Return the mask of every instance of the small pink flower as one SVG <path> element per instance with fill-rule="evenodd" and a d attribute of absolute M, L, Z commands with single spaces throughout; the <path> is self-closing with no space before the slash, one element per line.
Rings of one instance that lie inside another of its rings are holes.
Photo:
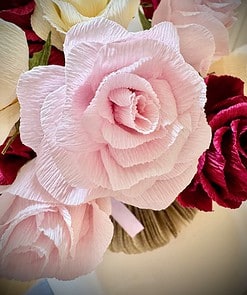
<path fill-rule="evenodd" d="M 113 232 L 113 227 L 109 217 L 111 208 L 109 199 L 100 199 L 76 206 L 67 206 L 54 200 L 50 194 L 41 187 L 34 174 L 35 159 L 23 167 L 17 177 L 16 181 L 2 195 L 0 199 L 0 277 L 14 278 L 18 280 L 29 280 L 44 277 L 54 277 L 64 280 L 70 280 L 92 271 L 102 259 L 103 255 L 110 243 Z M 72 191 L 75 195 L 80 193 L 80 190 L 74 188 Z M 31 191 L 32 197 L 30 197 L 29 191 Z"/>
<path fill-rule="evenodd" d="M 77 204 L 100 197 L 109 196 L 130 204 L 144 208 L 161 209 L 170 205 L 179 193 L 190 181 L 196 171 L 197 159 L 208 146 L 211 135 L 203 109 L 205 101 L 205 83 L 196 71 L 185 62 L 179 51 L 179 43 L 175 28 L 169 23 L 162 23 L 147 31 L 131 33 L 116 23 L 101 18 L 75 26 L 67 33 L 64 46 L 65 58 L 65 67 L 53 66 L 37 67 L 21 76 L 17 91 L 21 106 L 21 136 L 24 143 L 29 146 L 37 153 L 36 174 L 39 182 L 53 197 L 69 204 Z M 60 187 L 64 182 L 74 187 L 85 188 L 79 199 L 72 200 Z"/>
<path fill-rule="evenodd" d="M 161 0 L 159 5 L 154 13 L 152 23 L 154 25 L 163 21 L 170 21 L 177 26 L 179 34 L 181 51 L 187 61 L 192 65 L 200 72 L 204 75 L 206 74 L 212 61 L 213 57 L 217 58 L 229 54 L 229 38 L 227 28 L 229 28 L 233 23 L 236 20 L 234 10 L 240 5 L 241 1 L 229 0 L 194 0 L 190 1 L 170 0 Z"/>

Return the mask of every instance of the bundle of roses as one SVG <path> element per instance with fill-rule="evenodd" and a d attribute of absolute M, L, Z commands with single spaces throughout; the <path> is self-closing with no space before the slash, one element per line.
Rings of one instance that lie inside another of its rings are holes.
<path fill-rule="evenodd" d="M 1 61 L 0 139 L 2 153 L 0 159 L 0 272 L 2 276 L 24 280 L 43 277 L 54 277 L 66 280 L 71 279 L 94 270 L 111 242 L 113 231 L 110 215 L 117 218 L 125 224 L 129 216 L 120 209 L 122 203 L 155 210 L 166 209 L 176 198 L 183 206 L 194 206 L 203 210 L 212 210 L 212 200 L 225 207 L 236 208 L 247 199 L 245 182 L 246 170 L 247 99 L 243 92 L 243 81 L 229 76 L 206 76 L 213 61 L 229 52 L 228 28 L 235 20 L 234 10 L 239 5 L 239 1 L 140 1 L 135 0 L 87 1 L 38 0 L 34 1 L 11 1 L 8 7 L 1 7 L 0 33 Z M 138 11 L 145 30 L 134 32 L 128 30 L 134 16 L 137 20 Z M 135 221 L 127 226 L 130 233 L 136 225 Z M 36 54 L 44 44 L 46 49 Z"/>

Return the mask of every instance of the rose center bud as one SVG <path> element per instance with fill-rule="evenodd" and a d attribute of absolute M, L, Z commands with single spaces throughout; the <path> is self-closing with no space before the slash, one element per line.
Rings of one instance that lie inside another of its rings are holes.
<path fill-rule="evenodd" d="M 111 91 L 109 95 L 109 100 L 113 103 L 113 107 L 114 119 L 119 125 L 123 125 L 143 134 L 148 134 L 154 131 L 157 127 L 159 120 L 159 108 L 149 95 L 141 91 L 125 88 L 119 88 Z"/>

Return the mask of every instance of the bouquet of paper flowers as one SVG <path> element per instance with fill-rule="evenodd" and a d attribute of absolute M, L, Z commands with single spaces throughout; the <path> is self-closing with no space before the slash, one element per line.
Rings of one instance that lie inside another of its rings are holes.
<path fill-rule="evenodd" d="M 174 214 L 188 220 L 192 218 L 196 210 L 212 211 L 214 202 L 228 208 L 238 208 L 247 198 L 247 98 L 244 94 L 244 81 L 246 77 L 246 47 L 230 54 L 228 29 L 236 19 L 236 10 L 241 1 L 227 0 L 194 0 L 190 1 L 170 0 L 97 0 L 93 1 L 59 0 L 16 0 L 0 5 L 0 64 L 1 68 L 0 89 L 0 275 L 4 277 L 26 280 L 44 277 L 55 277 L 66 281 L 90 272 L 96 268 L 108 247 L 115 251 L 124 251 L 118 247 L 121 243 L 119 233 L 124 231 L 132 250 L 124 252 L 140 252 L 145 241 L 145 231 L 153 221 L 175 232 L 170 216 Z M 152 239 L 161 234 L 152 227 Z M 220 73 L 223 62 L 225 69 Z"/>

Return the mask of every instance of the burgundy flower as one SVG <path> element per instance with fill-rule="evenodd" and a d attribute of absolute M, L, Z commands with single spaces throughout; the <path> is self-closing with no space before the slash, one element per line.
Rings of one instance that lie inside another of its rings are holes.
<path fill-rule="evenodd" d="M 0 18 L 13 23 L 20 27 L 25 32 L 29 48 L 30 57 L 36 52 L 40 51 L 43 47 L 44 41 L 37 36 L 34 32 L 31 27 L 30 20 L 32 14 L 34 10 L 35 4 L 34 0 L 11 0 L 9 1 L 1 1 L 0 6 Z M 64 55 L 61 51 L 54 47 L 52 47 L 51 54 L 49 60 L 49 64 L 64 65 Z"/>
<path fill-rule="evenodd" d="M 208 121 L 212 129 L 212 139 L 210 147 L 199 159 L 198 170 L 192 181 L 182 193 L 177 197 L 181 205 L 189 207 L 195 207 L 201 210 L 208 211 L 212 211 L 213 200 L 220 205 L 229 208 L 238 208 L 243 201 L 247 200 L 247 103 L 247 98 L 243 93 L 243 88 L 244 84 L 240 79 L 229 76 L 219 76 L 211 75 L 206 78 L 207 88 L 207 102 L 205 108 Z"/>
<path fill-rule="evenodd" d="M 152 19 L 153 14 L 155 9 L 157 8 L 159 3 L 160 3 L 160 0 L 141 0 L 141 4 L 143 8 L 144 13 L 147 19 Z"/>
<path fill-rule="evenodd" d="M 18 136 L 4 155 L 1 154 L 2 151 L 5 145 L 0 146 L 0 185 L 7 185 L 12 183 L 16 177 L 18 170 L 28 161 L 35 157 L 35 153 L 29 148 L 22 144 L 20 140 L 20 137 Z"/>

